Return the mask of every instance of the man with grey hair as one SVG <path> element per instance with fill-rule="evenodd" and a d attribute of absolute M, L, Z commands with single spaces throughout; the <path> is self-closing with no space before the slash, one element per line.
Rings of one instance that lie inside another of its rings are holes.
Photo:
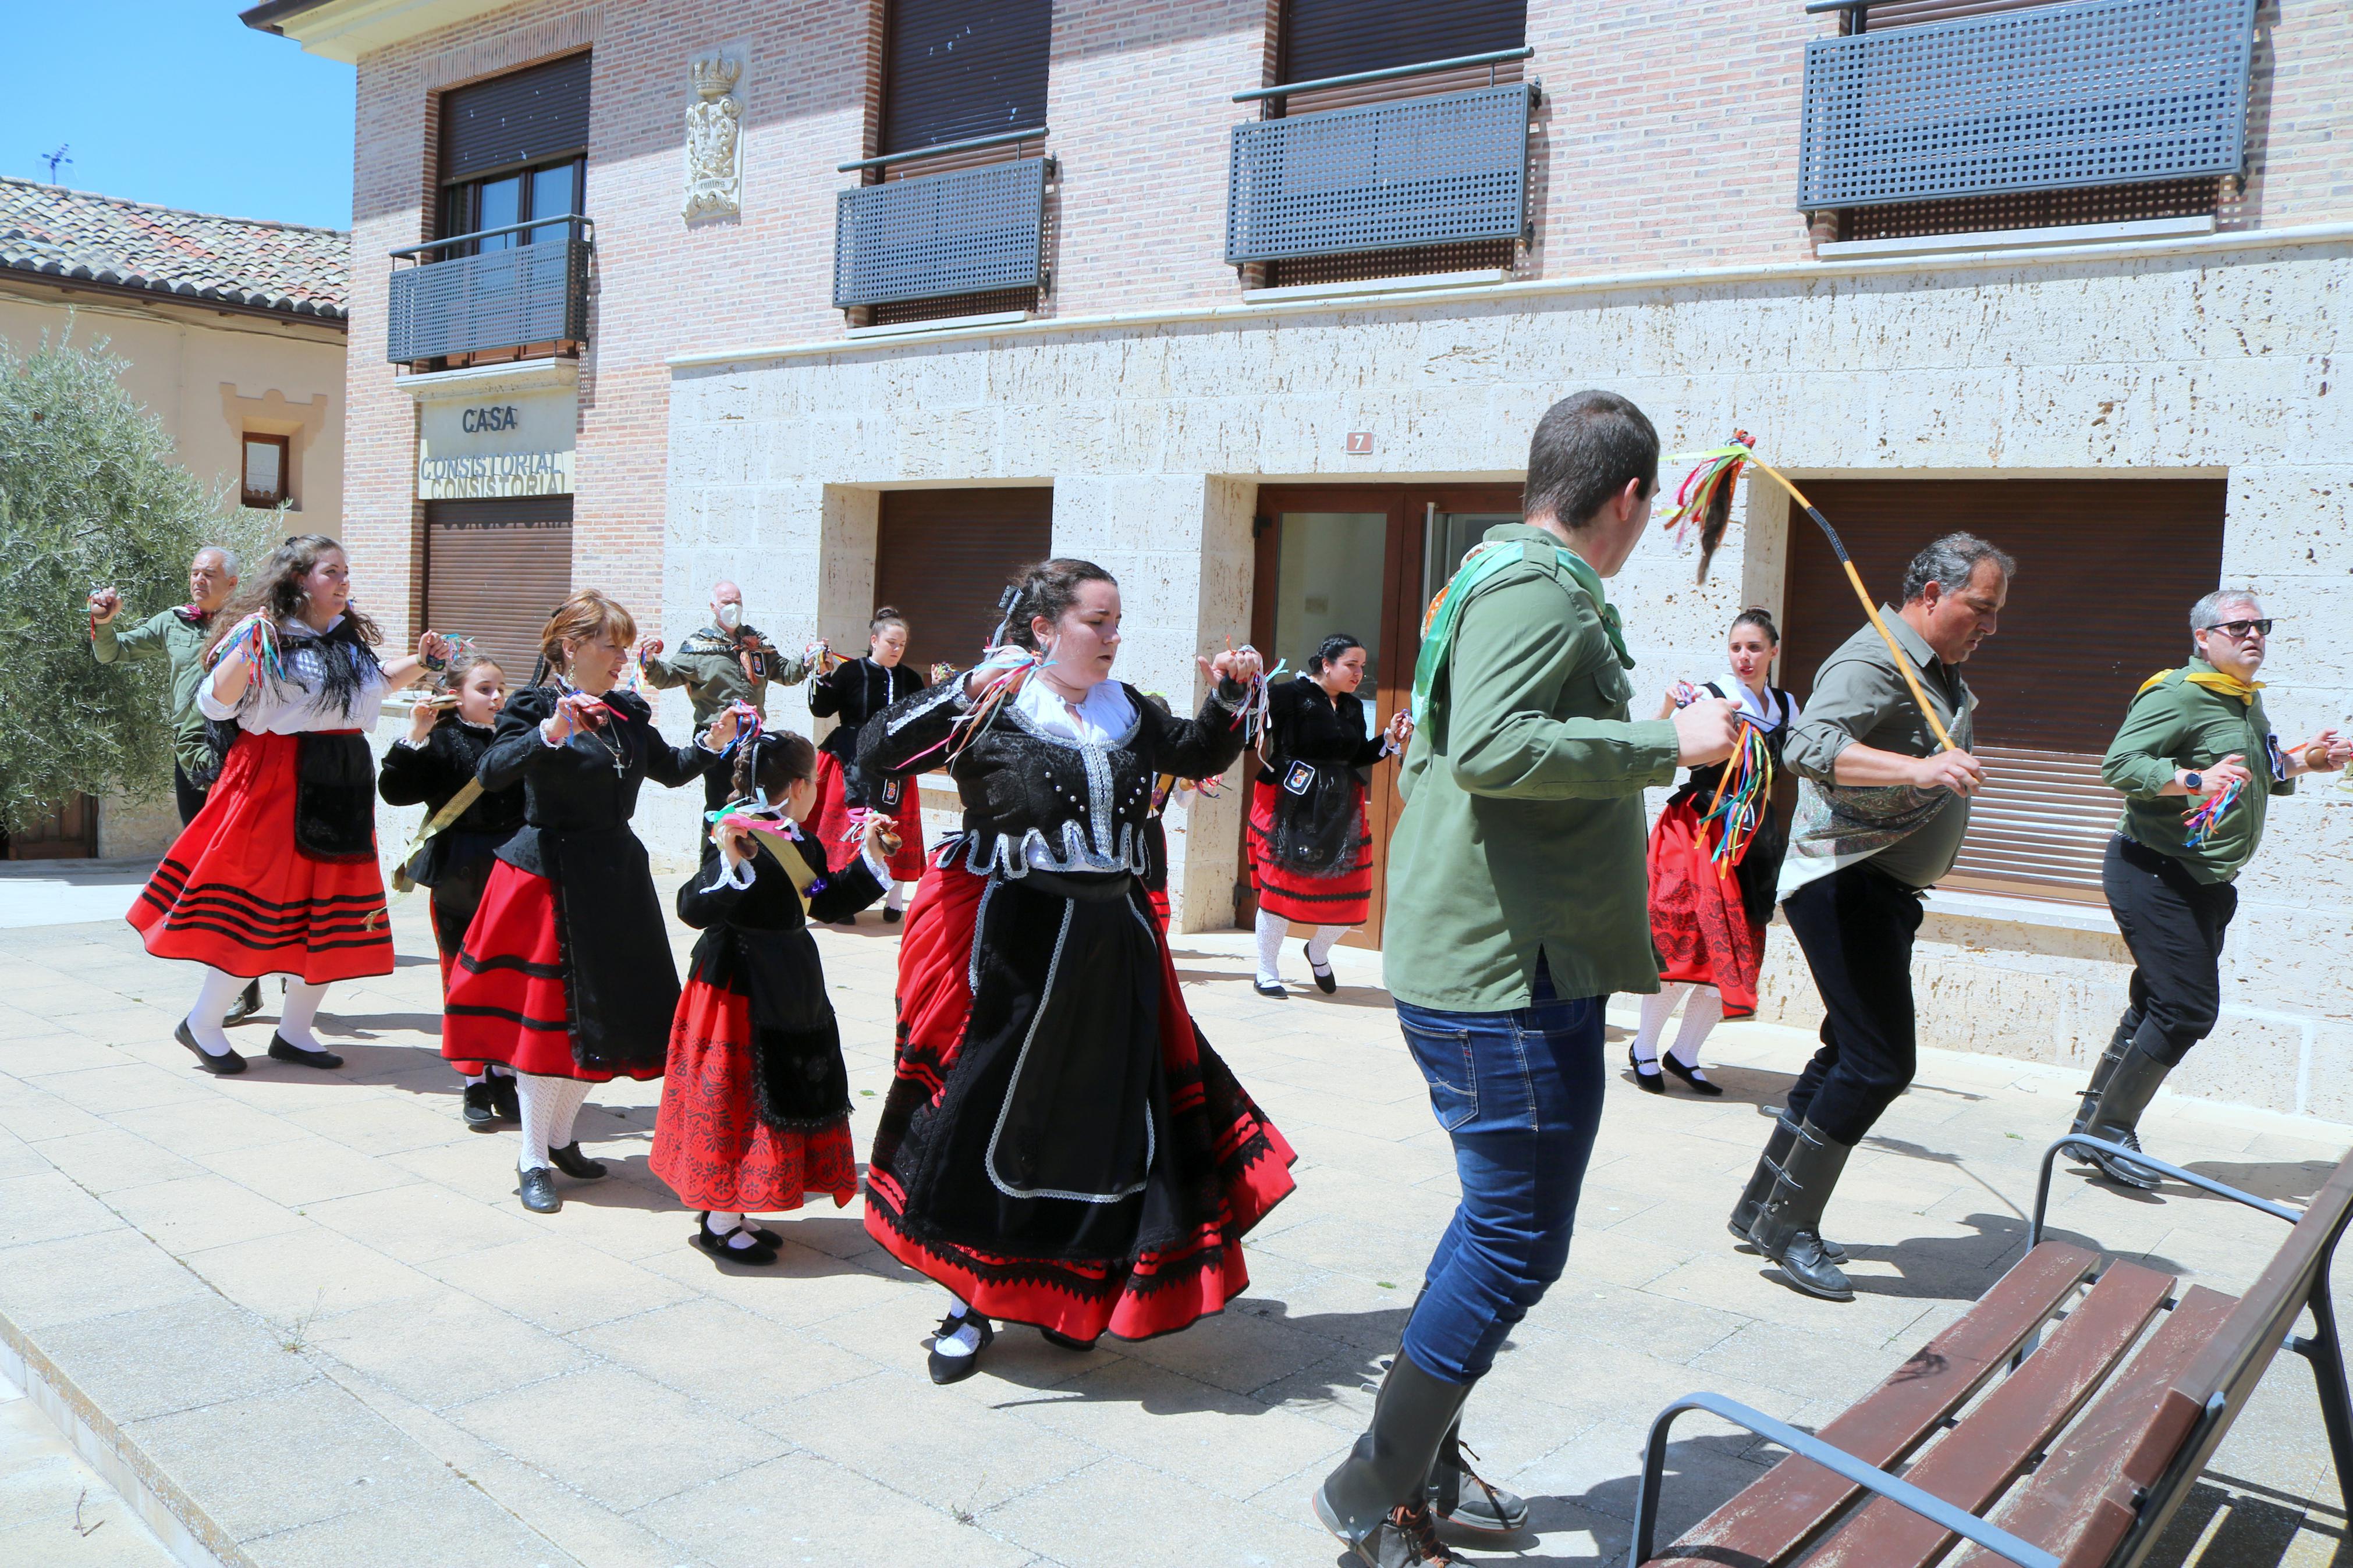
<path fill-rule="evenodd" d="M 1971 753 L 1974 701 L 1958 668 L 1996 628 L 2016 563 L 2001 550 L 1968 533 L 1941 536 L 1913 558 L 1905 575 L 1902 605 L 1879 612 L 1955 750 L 1944 750 L 1879 631 L 1866 624 L 1832 653 L 1818 671 L 1804 713 L 1787 736 L 1784 763 L 1800 776 L 1799 797 L 1778 893 L 1826 1007 L 1820 1048 L 1793 1089 L 1729 1226 L 1778 1265 L 1795 1289 L 1826 1300 L 1852 1300 L 1853 1289 L 1839 1266 L 1845 1253 L 1821 1237 L 1822 1213 L 1851 1152 L 1915 1076 L 1917 1038 L 1909 965 L 1925 891 L 1951 869 L 1968 824 L 1968 798 L 1982 784 L 1982 767 Z"/>
<path fill-rule="evenodd" d="M 2282 748 L 2267 720 L 2256 675 L 2264 662 L 2272 623 L 2250 591 L 2221 590 L 2201 596 L 2189 614 L 2194 655 L 2181 668 L 2161 671 L 2141 685 L 2103 762 L 2103 780 L 2126 796 L 2125 811 L 2103 859 L 2103 890 L 2135 961 L 2126 1006 L 2087 1086 L 2072 1130 L 2127 1149 L 2138 1149 L 2137 1120 L 2166 1077 L 2217 1024 L 2221 1005 L 2220 959 L 2237 900 L 2234 879 L 2261 845 L 2269 797 L 2293 793 L 2298 774 L 2343 768 L 2353 750 L 2332 728 L 2293 748 Z M 2159 1184 L 2155 1172 L 2104 1150 L 2077 1148 L 2103 1174 L 2126 1186 L 2147 1190 Z"/>
<path fill-rule="evenodd" d="M 649 685 L 664 689 L 685 686 L 691 700 L 693 727 L 699 733 L 733 702 L 745 701 L 765 720 L 765 699 L 770 683 L 791 686 L 806 679 L 826 650 L 822 642 L 810 645 L 798 658 L 778 651 L 744 620 L 743 590 L 731 580 L 714 583 L 710 598 L 713 623 L 684 638 L 676 655 L 665 659 L 660 639 L 648 639 L 638 651 Z M 706 809 L 716 809 L 733 795 L 733 770 L 714 765 L 704 774 Z"/>
<path fill-rule="evenodd" d="M 170 681 L 175 804 L 184 827 L 201 811 L 220 766 L 196 704 L 196 690 L 204 672 L 202 657 L 213 617 L 233 595 L 238 581 L 238 563 L 233 551 L 214 544 L 196 551 L 188 568 L 190 603 L 160 611 L 129 631 L 118 633 L 113 625 L 123 608 L 121 595 L 111 585 L 92 591 L 88 601 L 93 656 L 101 664 L 162 655 L 167 661 Z M 249 984 L 223 1023 L 237 1024 L 259 1007 L 259 981 Z"/>

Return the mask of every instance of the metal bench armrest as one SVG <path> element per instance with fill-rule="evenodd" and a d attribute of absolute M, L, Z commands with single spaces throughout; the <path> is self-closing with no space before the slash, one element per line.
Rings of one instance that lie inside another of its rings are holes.
<path fill-rule="evenodd" d="M 2062 1151 L 2078 1147 L 2101 1151 L 2171 1177 L 2189 1185 L 2239 1203 L 2295 1225 L 2303 1218 L 2303 1211 L 2247 1193 L 2137 1150 L 2082 1134 L 2072 1134 L 2053 1142 L 2042 1153 L 2029 1238 L 2029 1250 L 2042 1240 L 2056 1158 Z"/>
<path fill-rule="evenodd" d="M 1904 1508 L 2021 1568 L 2062 1568 L 2058 1557 L 1820 1439 L 1719 1394 L 1699 1392 L 1668 1405 L 1654 1421 L 1646 1447 L 1629 1568 L 1641 1568 L 1651 1557 L 1669 1432 L 1675 1418 L 1686 1411 L 1702 1410 L 1760 1436 L 1798 1456 Z"/>

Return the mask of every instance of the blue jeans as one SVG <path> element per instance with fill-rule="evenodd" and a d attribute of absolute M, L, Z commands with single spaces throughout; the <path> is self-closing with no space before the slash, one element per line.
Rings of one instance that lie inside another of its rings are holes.
<path fill-rule="evenodd" d="M 1459 1205 L 1426 1270 L 1426 1288 L 1404 1335 L 1404 1350 L 1426 1373 L 1450 1382 L 1469 1383 L 1487 1373 L 1504 1340 L 1565 1269 L 1577 1207 L 1604 1100 L 1603 997 L 1559 1000 L 1540 960 L 1529 1006 L 1500 1012 L 1466 1014 L 1395 1003 L 1406 1041 L 1430 1088 L 1433 1111 L 1453 1142 L 1461 1193 Z"/>

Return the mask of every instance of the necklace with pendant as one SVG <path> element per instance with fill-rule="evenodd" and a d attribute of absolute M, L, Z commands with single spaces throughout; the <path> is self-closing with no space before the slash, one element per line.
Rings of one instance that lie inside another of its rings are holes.
<path fill-rule="evenodd" d="M 583 725 L 577 732 L 584 733 L 607 752 L 617 775 L 626 775 L 626 743 L 620 737 L 607 733 L 617 722 L 610 719 L 603 728 Z M 568 694 L 587 696 L 566 679 L 559 676 L 559 690 Z"/>

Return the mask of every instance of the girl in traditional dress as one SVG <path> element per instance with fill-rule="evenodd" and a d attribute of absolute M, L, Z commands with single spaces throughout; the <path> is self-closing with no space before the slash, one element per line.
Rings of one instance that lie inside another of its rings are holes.
<path fill-rule="evenodd" d="M 270 556 L 253 583 L 218 615 L 196 700 L 206 718 L 234 735 L 206 805 L 181 834 L 127 915 L 153 955 L 196 962 L 205 971 L 195 1006 L 174 1033 L 205 1071 L 226 1077 L 247 1069 L 222 1028 L 225 1013 L 248 981 L 271 973 L 289 976 L 280 1020 L 268 1051 L 272 1058 L 322 1069 L 341 1067 L 341 1057 L 322 1047 L 312 1028 L 326 987 L 336 980 L 392 973 L 394 957 L 374 828 L 374 763 L 367 738 L 385 696 L 448 660 L 452 645 L 429 630 L 419 637 L 417 654 L 381 664 L 373 649 L 382 634 L 351 602 L 348 562 L 337 542 L 316 534 L 290 537 Z"/>
<path fill-rule="evenodd" d="M 1411 715 L 1402 709 L 1381 733 L 1368 735 L 1364 707 L 1355 697 L 1366 672 L 1366 652 L 1358 639 L 1342 633 L 1325 637 L 1300 677 L 1269 687 L 1268 732 L 1260 749 L 1264 762 L 1253 783 L 1248 831 L 1253 882 L 1258 893 L 1256 991 L 1265 997 L 1287 996 L 1279 973 L 1279 949 L 1292 921 L 1315 927 L 1303 950 L 1315 984 L 1327 994 L 1336 991 L 1336 978 L 1327 961 L 1330 949 L 1347 930 L 1367 920 L 1373 873 L 1366 783 L 1360 773 L 1410 739 Z"/>
<path fill-rule="evenodd" d="M 923 876 L 921 812 L 913 778 L 868 769 L 859 762 L 860 739 L 869 722 L 887 708 L 928 686 L 923 672 L 902 663 L 908 638 L 907 624 L 895 607 L 884 606 L 876 610 L 870 625 L 870 654 L 840 664 L 811 680 L 808 699 L 811 714 L 839 721 L 819 747 L 831 765 L 821 763 L 818 831 L 832 837 L 829 852 L 837 865 L 856 858 L 865 816 L 872 813 L 892 819 L 902 846 L 892 860 L 883 917 L 887 924 L 902 921 L 906 905 L 905 885 Z"/>
<path fill-rule="evenodd" d="M 429 908 L 446 994 L 464 936 L 480 904 L 499 848 L 523 826 L 523 793 L 513 786 L 492 792 L 481 789 L 477 772 L 506 700 L 501 667 L 480 654 L 460 654 L 440 677 L 434 698 L 416 703 L 408 733 L 386 751 L 380 765 L 377 793 L 387 805 L 424 805 L 427 827 L 464 795 L 456 816 L 429 837 L 409 862 L 409 876 L 429 890 Z M 476 1131 L 491 1131 L 499 1121 L 521 1121 L 513 1072 L 502 1065 L 461 1061 L 451 1064 L 465 1077 L 460 1115 Z"/>
<path fill-rule="evenodd" d="M 1662 990 L 1642 999 L 1640 1029 L 1629 1049 L 1638 1085 L 1650 1093 L 1664 1093 L 1662 1067 L 1704 1097 L 1723 1094 L 1698 1066 L 1701 1046 L 1720 1018 L 1748 1018 L 1756 1010 L 1759 966 L 1786 841 L 1786 829 L 1768 795 L 1761 804 L 1757 828 L 1736 865 L 1725 874 L 1713 854 L 1722 830 L 1703 824 L 1728 763 L 1692 770 L 1656 823 L 1649 842 L 1650 908 L 1655 946 L 1662 957 Z M 1727 635 L 1728 677 L 1668 692 L 1658 717 L 1665 718 L 1692 693 L 1732 699 L 1741 720 L 1762 734 L 1777 773 L 1788 728 L 1799 717 L 1799 704 L 1787 691 L 1767 684 L 1779 637 L 1767 611 L 1752 607 L 1736 617 Z M 1683 1023 L 1673 1045 L 1662 1058 L 1657 1043 L 1679 1002 L 1683 1007 Z"/>
<path fill-rule="evenodd" d="M 797 826 L 816 806 L 818 751 L 804 735 L 770 731 L 741 745 L 733 768 L 733 807 L 780 830 L 754 832 L 723 820 L 714 825 L 699 869 L 677 895 L 680 919 L 702 931 L 674 1018 L 651 1157 L 651 1170 L 702 1215 L 693 1243 L 712 1256 L 761 1266 L 774 1261 L 780 1237 L 752 1223 L 755 1214 L 797 1209 L 811 1192 L 846 1205 L 858 1188 L 846 1067 L 818 950 L 807 925 L 845 920 L 882 895 L 892 842 L 887 818 L 869 816 L 858 857 L 830 870 L 825 848 Z"/>
<path fill-rule="evenodd" d="M 637 633 L 629 612 L 595 589 L 575 593 L 545 625 L 541 645 L 547 677 L 512 696 L 478 769 L 486 791 L 522 785 L 525 825 L 500 847 L 447 994 L 442 1055 L 453 1061 L 502 1063 L 517 1073 L 523 1134 L 518 1163 L 522 1205 L 536 1214 L 561 1209 L 550 1166 L 582 1180 L 603 1176 L 606 1167 L 580 1152 L 573 1124 L 590 1085 L 623 1074 L 640 1080 L 661 1077 L 679 984 L 646 852 L 628 826 L 644 779 L 674 788 L 694 782 L 737 732 L 739 711 L 726 709 L 692 744 L 674 748 L 660 734 L 641 695 L 616 688 Z"/>
<path fill-rule="evenodd" d="M 1110 672 L 1120 641 L 1119 589 L 1102 567 L 1063 558 L 1025 573 L 994 653 L 977 670 L 891 708 L 865 734 L 860 763 L 891 773 L 945 763 L 964 803 L 964 827 L 932 858 L 901 947 L 898 1063 L 868 1166 L 866 1227 L 885 1248 L 954 1293 L 929 1357 L 932 1378 L 945 1384 L 971 1374 L 998 1317 L 1036 1325 L 1056 1344 L 1083 1351 L 1104 1332 L 1136 1340 L 1182 1329 L 1247 1287 L 1240 1239 L 1291 1188 L 1292 1150 L 1209 1047 L 1184 1005 L 1165 938 L 1145 898 L 1143 828 L 1155 777 L 1215 775 L 1240 754 L 1241 713 L 1260 660 L 1249 648 L 1201 663 L 1215 688 L 1193 721 L 1168 718 Z"/>

